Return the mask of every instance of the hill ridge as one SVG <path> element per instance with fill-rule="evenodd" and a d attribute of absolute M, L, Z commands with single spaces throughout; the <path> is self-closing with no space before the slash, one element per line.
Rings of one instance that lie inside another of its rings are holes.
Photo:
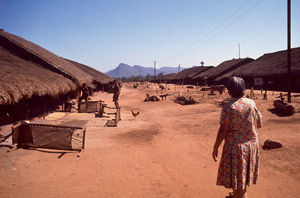
<path fill-rule="evenodd" d="M 151 75 L 151 77 L 154 73 L 154 69 L 151 67 L 146 67 L 139 65 L 134 65 L 132 66 L 125 63 L 120 63 L 116 68 L 106 72 L 106 74 L 114 78 L 118 78 L 136 76 L 140 76 L 144 77 L 148 75 Z M 165 66 L 157 69 L 156 72 L 157 75 L 161 73 L 165 74 L 164 75 L 173 73 L 177 73 L 178 69 L 178 67 Z M 182 71 L 185 68 L 181 68 Z"/>

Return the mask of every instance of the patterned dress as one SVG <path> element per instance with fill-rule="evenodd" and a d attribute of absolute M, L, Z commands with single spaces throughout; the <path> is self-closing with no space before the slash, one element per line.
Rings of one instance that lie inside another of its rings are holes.
<path fill-rule="evenodd" d="M 257 109 L 254 101 L 246 98 L 238 98 L 224 105 L 221 114 L 220 124 L 223 124 L 225 121 L 229 123 L 229 130 L 224 143 L 223 151 L 218 171 L 217 181 L 217 185 L 221 185 L 227 188 L 238 189 L 244 189 L 247 185 L 249 186 L 257 183 L 258 175 L 259 147 L 257 131 L 257 122 L 262 126 L 262 117 L 260 113 Z"/>

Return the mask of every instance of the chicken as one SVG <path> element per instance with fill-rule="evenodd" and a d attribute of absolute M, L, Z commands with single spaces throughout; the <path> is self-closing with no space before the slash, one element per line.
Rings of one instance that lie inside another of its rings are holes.
<path fill-rule="evenodd" d="M 139 114 L 139 112 L 137 112 L 139 111 L 135 112 L 132 110 L 131 109 L 132 114 L 134 117 L 135 119 Z"/>

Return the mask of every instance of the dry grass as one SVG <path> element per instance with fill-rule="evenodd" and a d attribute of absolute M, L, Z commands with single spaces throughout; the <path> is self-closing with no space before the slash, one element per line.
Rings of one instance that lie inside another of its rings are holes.
<path fill-rule="evenodd" d="M 159 78 L 162 80 L 170 80 L 175 79 L 177 74 L 175 73 L 170 73 L 172 74 L 167 74 L 162 76 L 162 77 Z"/>
<path fill-rule="evenodd" d="M 212 68 L 214 67 L 210 66 L 197 66 L 195 67 L 194 67 L 182 70 L 181 72 L 177 73 L 176 77 L 174 79 L 178 80 L 183 79 L 191 79 L 195 76 L 199 74 Z"/>
<path fill-rule="evenodd" d="M 219 81 L 223 79 L 227 79 L 231 77 L 231 76 L 252 77 L 257 77 L 268 76 L 281 75 L 286 73 L 287 71 L 287 50 L 283 50 L 285 51 L 280 51 L 263 55 L 256 60 L 252 62 L 242 66 L 230 72 L 223 75 L 216 79 L 217 80 Z M 291 65 L 291 70 L 293 74 L 300 74 L 300 47 L 296 48 L 291 49 L 291 58 L 292 56 Z"/>
<path fill-rule="evenodd" d="M 0 37 L 5 40 L 10 42 L 10 45 L 16 45 L 31 53 L 38 57 L 42 60 L 48 63 L 53 67 L 58 70 L 75 79 L 79 84 L 88 83 L 86 84 L 91 84 L 93 79 L 92 76 L 85 72 L 81 70 L 68 61 L 58 56 L 43 48 L 38 45 L 33 43 L 18 36 L 2 31 L 0 31 Z"/>
<path fill-rule="evenodd" d="M 112 80 L 113 82 L 113 78 L 93 68 L 88 66 L 71 60 L 65 59 L 65 60 L 69 61 L 73 64 L 75 65 L 80 69 L 92 76 L 94 80 L 102 84 L 106 84 L 111 82 Z"/>
<path fill-rule="evenodd" d="M 203 72 L 193 77 L 195 79 L 210 79 L 212 80 L 219 76 L 224 75 L 222 74 L 227 73 L 234 69 L 235 69 L 243 65 L 252 61 L 254 60 L 250 58 L 243 58 L 241 59 L 234 59 L 225 61 L 218 65 L 218 66 Z"/>
<path fill-rule="evenodd" d="M 66 78 L 61 75 L 55 73 L 44 68 L 39 65 L 27 61 L 16 56 L 12 54 L 1 46 L 0 47 L 0 63 L 1 67 L 0 74 L 0 104 L 3 105 L 9 104 L 16 103 L 23 98 L 29 98 L 34 95 L 41 96 L 47 95 L 54 96 L 61 94 L 65 94 L 71 91 L 76 89 L 76 85 L 71 80 Z"/>
<path fill-rule="evenodd" d="M 165 75 L 161 77 L 161 80 L 176 81 L 187 79 L 191 79 L 195 76 L 202 72 L 206 71 L 214 67 L 211 66 L 196 66 L 191 68 L 185 69 L 183 70 L 178 73 L 174 73 Z"/>

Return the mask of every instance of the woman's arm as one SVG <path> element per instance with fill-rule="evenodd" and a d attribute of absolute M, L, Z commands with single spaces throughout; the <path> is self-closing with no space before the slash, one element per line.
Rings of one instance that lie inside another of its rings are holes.
<path fill-rule="evenodd" d="M 223 140 L 226 136 L 228 132 L 228 128 L 229 124 L 228 121 L 225 121 L 225 122 L 221 124 L 219 128 L 218 133 L 214 146 L 212 155 L 214 160 L 217 161 L 216 159 L 218 155 L 218 149 Z"/>
<path fill-rule="evenodd" d="M 261 128 L 262 127 L 262 123 L 261 120 L 257 120 L 257 129 Z"/>
<path fill-rule="evenodd" d="M 261 128 L 262 126 L 262 116 L 260 112 L 258 110 L 257 113 L 257 129 Z"/>

